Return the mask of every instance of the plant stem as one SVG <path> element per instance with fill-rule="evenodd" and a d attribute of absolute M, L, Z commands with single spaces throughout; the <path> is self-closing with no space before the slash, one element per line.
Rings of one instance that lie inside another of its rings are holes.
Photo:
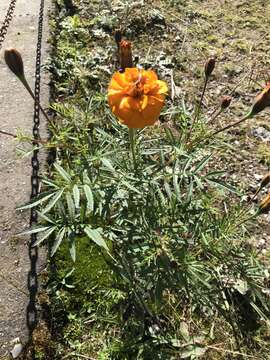
<path fill-rule="evenodd" d="M 19 78 L 22 83 L 26 89 L 33 99 L 35 102 L 35 98 L 34 94 L 27 81 L 25 78 L 26 77 L 21 77 Z M 39 108 L 44 116 L 48 122 L 48 123 L 52 123 L 48 116 L 43 108 L 39 102 L 38 104 Z"/>
<path fill-rule="evenodd" d="M 223 109 L 220 109 L 220 110 L 213 114 L 213 115 L 210 119 L 207 124 L 208 125 L 212 124 L 216 119 L 223 111 Z"/>
<path fill-rule="evenodd" d="M 220 129 L 211 133 L 204 138 L 194 143 L 191 142 L 190 145 L 197 145 L 201 143 L 202 141 L 203 143 L 208 140 L 209 140 L 216 135 L 220 133 L 238 125 L 248 119 L 252 117 L 254 117 L 253 116 L 250 111 L 250 113 L 249 113 L 239 120 Z"/>
<path fill-rule="evenodd" d="M 210 77 L 205 77 L 204 85 L 200 100 L 199 106 L 197 111 L 196 118 L 196 120 L 199 116 L 201 109 L 205 93 L 207 85 L 209 78 Z"/>
<path fill-rule="evenodd" d="M 38 139 L 34 139 L 30 137 L 29 138 L 25 137 L 22 139 L 18 136 L 12 133 L 4 131 L 5 130 L 0 130 L 0 134 L 2 134 L 13 138 L 19 140 L 21 139 L 21 141 L 30 142 L 35 144 L 39 144 L 48 145 L 50 147 L 63 147 L 63 144 L 59 144 L 53 145 L 49 143 L 49 141 Z"/>
<path fill-rule="evenodd" d="M 248 114 L 244 116 L 244 117 L 237 121 L 222 128 L 216 131 L 209 135 L 209 138 L 229 129 L 237 125 L 238 125 L 244 121 L 250 118 L 251 116 L 252 118 L 251 113 L 248 113 Z"/>
<path fill-rule="evenodd" d="M 187 139 L 190 139 L 191 134 L 194 127 L 196 123 L 199 118 L 201 111 L 201 109 L 205 93 L 209 77 L 205 77 L 205 79 L 203 89 L 200 100 L 199 105 L 196 110 L 194 119 L 191 125 L 188 135 Z"/>
<path fill-rule="evenodd" d="M 16 138 L 18 137 L 14 134 L 1 130 L 0 129 L 0 134 L 6 135 L 14 138 Z"/>
<path fill-rule="evenodd" d="M 136 164 L 135 147 L 135 129 L 133 128 L 129 128 L 129 132 L 130 146 L 130 150 L 131 154 L 134 167 L 135 171 L 136 169 Z"/>

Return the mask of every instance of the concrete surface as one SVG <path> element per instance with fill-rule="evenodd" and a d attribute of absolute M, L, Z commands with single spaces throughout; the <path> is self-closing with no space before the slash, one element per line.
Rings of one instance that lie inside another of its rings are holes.
<path fill-rule="evenodd" d="M 26 323 L 26 307 L 29 301 L 26 283 L 30 265 L 28 257 L 27 244 L 29 239 L 15 236 L 20 232 L 27 228 L 29 223 L 29 212 L 21 213 L 15 210 L 17 206 L 29 201 L 30 192 L 31 160 L 29 156 L 22 159 L 18 157 L 18 148 L 24 147 L 12 139 L 0 134 L 0 359 L 5 358 L 14 346 L 14 339 L 19 337 L 23 344 L 28 340 L 28 333 Z M 21 52 L 24 62 L 26 76 L 32 88 L 34 83 L 36 46 L 40 1 L 18 0 L 14 16 L 0 54 L 0 100 L 1 110 L 0 129 L 10 132 L 16 133 L 16 129 L 20 129 L 25 133 L 31 135 L 33 118 L 33 101 L 28 95 L 23 87 L 5 65 L 3 58 L 3 51 L 9 47 L 14 47 Z M 50 0 L 45 0 L 45 16 L 43 40 L 43 63 L 48 55 L 44 52 L 48 47 L 46 43 L 48 36 L 47 12 Z M 10 0 L 0 0 L 0 25 L 4 19 Z M 43 81 L 42 90 L 42 103 L 46 106 L 48 102 L 48 88 Z M 46 137 L 45 120 L 41 115 L 42 125 L 42 138 Z M 42 78 L 46 80 L 43 73 Z"/>

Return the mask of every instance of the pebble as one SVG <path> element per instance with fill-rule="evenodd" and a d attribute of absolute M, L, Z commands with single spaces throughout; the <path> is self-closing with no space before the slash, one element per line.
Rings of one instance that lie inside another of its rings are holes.
<path fill-rule="evenodd" d="M 19 357 L 23 349 L 23 347 L 21 343 L 19 342 L 17 343 L 16 343 L 11 351 L 12 358 L 15 359 Z M 18 338 L 16 339 L 14 339 L 13 342 L 15 342 L 15 340 L 19 340 L 20 341 Z"/>
<path fill-rule="evenodd" d="M 265 142 L 270 141 L 270 131 L 267 130 L 263 127 L 259 127 L 251 130 L 251 135 L 253 135 L 255 137 L 260 139 Z"/>

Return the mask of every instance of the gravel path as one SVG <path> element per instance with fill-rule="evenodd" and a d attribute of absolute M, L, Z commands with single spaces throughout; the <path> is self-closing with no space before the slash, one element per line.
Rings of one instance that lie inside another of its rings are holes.
<path fill-rule="evenodd" d="M 26 284 L 29 265 L 27 246 L 28 238 L 17 237 L 16 234 L 28 227 L 29 219 L 29 213 L 20 214 L 14 209 L 19 205 L 28 201 L 30 194 L 30 157 L 18 158 L 18 143 L 7 137 L 0 135 L 0 247 L 0 359 L 5 359 L 9 352 L 14 346 L 14 339 L 19 337 L 22 343 L 26 343 L 28 334 L 26 323 L 26 307 L 29 301 Z M 17 0 L 15 14 L 2 49 L 0 53 L 0 79 L 1 129 L 15 133 L 18 128 L 28 135 L 32 133 L 33 101 L 27 94 L 22 86 L 6 67 L 3 60 L 3 53 L 5 48 L 14 47 L 18 49 L 23 56 L 26 76 L 33 88 L 34 80 L 36 43 L 37 39 L 37 29 L 40 1 Z M 10 0 L 0 0 L 0 23 L 2 23 Z M 45 84 L 42 89 L 43 104 L 48 102 L 48 88 Z M 44 117 L 42 120 L 43 124 L 41 127 L 42 137 L 46 137 Z M 44 40 L 48 39 L 48 28 L 45 20 Z M 43 62 L 46 57 L 45 51 L 47 43 L 43 45 Z M 49 0 L 45 0 L 45 14 L 47 14 Z"/>

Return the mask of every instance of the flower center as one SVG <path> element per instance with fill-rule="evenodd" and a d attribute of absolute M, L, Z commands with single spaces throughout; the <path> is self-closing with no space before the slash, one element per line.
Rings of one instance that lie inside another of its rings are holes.
<path fill-rule="evenodd" d="M 139 98 L 144 95 L 144 87 L 145 79 L 141 76 L 143 75 L 139 74 L 138 79 L 134 82 L 130 86 L 127 91 L 127 95 L 128 95 L 135 98 Z"/>

